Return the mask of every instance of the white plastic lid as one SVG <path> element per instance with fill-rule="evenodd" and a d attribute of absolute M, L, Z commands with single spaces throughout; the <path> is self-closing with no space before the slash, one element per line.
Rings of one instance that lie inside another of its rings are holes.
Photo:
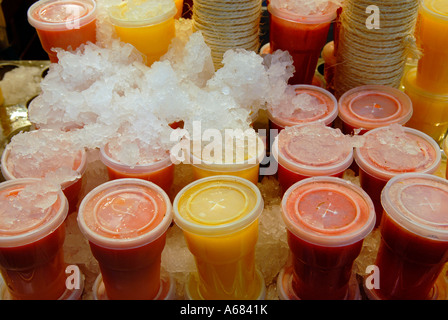
<path fill-rule="evenodd" d="M 29 207 L 25 210 L 20 203 L 20 206 L 4 205 L 0 207 L 0 247 L 14 247 L 23 246 L 40 240 L 54 231 L 64 222 L 68 212 L 68 201 L 60 188 L 58 191 L 51 191 L 52 194 L 56 193 L 56 200 L 51 206 L 44 208 L 35 205 L 30 201 L 26 202 Z M 15 196 L 27 186 L 38 184 L 43 180 L 32 178 L 20 178 L 0 183 L 0 198 L 6 197 L 5 201 L 9 201 L 9 197 Z M 50 195 L 48 192 L 45 197 Z"/>
<path fill-rule="evenodd" d="M 81 26 L 87 24 L 95 19 L 96 19 L 96 1 L 92 0 L 41 0 L 34 3 L 28 10 L 27 14 L 29 23 L 37 29 L 53 31 L 58 31 L 70 29 L 73 29 L 75 20 Z"/>
<path fill-rule="evenodd" d="M 282 199 L 282 216 L 288 230 L 304 241 L 318 245 L 332 247 L 346 246 L 357 242 L 363 239 L 373 230 L 376 219 L 374 205 L 369 196 L 358 186 L 345 179 L 330 177 L 312 177 L 297 182 L 287 190 Z"/>
<path fill-rule="evenodd" d="M 418 173 L 405 173 L 397 176 L 389 180 L 382 192 L 381 197 L 381 202 L 384 209 L 388 216 L 401 226 L 411 232 L 419 236 L 433 240 L 444 241 L 448 241 L 448 181 L 435 175 Z"/>
<path fill-rule="evenodd" d="M 156 1 L 152 0 L 135 2 L 127 0 L 128 1 L 123 1 L 118 5 L 109 7 L 108 13 L 111 23 L 117 26 L 124 27 L 142 27 L 161 23 L 175 16 L 177 12 L 177 8 L 173 0 L 160 0 Z M 145 2 L 152 4 L 151 8 L 143 6 Z M 127 17 L 126 12 L 132 12 Z"/>
<path fill-rule="evenodd" d="M 81 202 L 78 212 L 78 224 L 81 231 L 88 240 L 100 246 L 115 249 L 128 249 L 138 247 L 150 243 L 160 237 L 168 228 L 172 221 L 172 208 L 170 200 L 166 193 L 159 187 L 153 183 L 145 180 L 129 178 L 113 180 L 102 184 L 90 191 Z"/>
<path fill-rule="evenodd" d="M 292 9 L 288 10 L 284 5 L 285 1 L 283 0 L 270 0 L 268 7 L 268 11 L 272 14 L 286 20 L 288 20 L 308 24 L 320 24 L 333 21 L 337 16 L 337 10 L 340 6 L 331 1 L 325 1 L 329 2 L 323 12 L 310 15 L 306 15 L 295 13 Z M 295 1 L 298 3 L 301 1 Z M 322 1 L 320 2 L 326 2 Z"/>
<path fill-rule="evenodd" d="M 421 8 L 427 12 L 435 16 L 440 19 L 447 20 L 448 20 L 448 0 L 425 0 L 420 3 L 422 3 Z"/>

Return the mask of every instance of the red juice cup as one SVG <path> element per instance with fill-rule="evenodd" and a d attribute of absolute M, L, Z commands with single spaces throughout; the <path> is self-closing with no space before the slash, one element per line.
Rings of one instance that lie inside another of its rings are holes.
<path fill-rule="evenodd" d="M 28 21 L 36 30 L 41 42 L 42 47 L 47 53 L 51 62 L 58 63 L 57 53 L 52 48 L 60 48 L 66 50 L 70 49 L 74 50 L 83 44 L 89 42 L 96 43 L 96 1 L 92 0 L 41 0 L 33 4 L 28 10 Z"/>
<path fill-rule="evenodd" d="M 97 284 L 97 288 L 104 286 L 105 292 L 101 294 L 95 292 L 96 296 L 103 299 L 120 300 L 149 300 L 164 299 L 168 296 L 162 296 L 158 293 L 167 291 L 163 288 L 170 285 L 171 279 L 166 280 L 161 277 L 161 255 L 165 245 L 166 237 L 166 232 L 172 221 L 171 203 L 166 193 L 159 187 L 153 183 L 139 179 L 119 179 L 104 183 L 94 189 L 87 194 L 81 203 L 78 215 L 78 224 L 82 233 L 88 239 L 92 254 L 98 262 L 101 270 L 102 284 Z"/>
<path fill-rule="evenodd" d="M 342 131 L 346 134 L 353 134 L 358 130 L 357 134 L 364 134 L 366 131 L 395 123 L 403 125 L 411 118 L 413 110 L 411 100 L 406 94 L 399 90 L 392 87 L 379 85 L 367 85 L 354 88 L 344 93 L 340 98 L 338 104 L 339 111 L 338 115 L 342 122 Z"/>
<path fill-rule="evenodd" d="M 110 153 L 107 145 L 100 149 L 100 159 L 106 166 L 108 171 L 109 179 L 113 180 L 125 178 L 136 178 L 150 181 L 161 187 L 167 194 L 170 194 L 170 190 L 174 180 L 174 165 L 171 160 L 169 152 L 166 157 L 160 160 L 154 162 L 138 164 L 133 166 L 125 164 L 113 158 Z"/>
<path fill-rule="evenodd" d="M 380 228 L 382 237 L 375 264 L 379 271 L 379 288 L 366 291 L 371 299 L 404 300 L 447 299 L 439 293 L 446 291 L 446 283 L 441 272 L 448 259 L 448 213 L 447 209 L 448 197 L 448 180 L 433 175 L 417 173 L 405 173 L 392 178 L 386 185 L 381 196 L 384 212 Z"/>
<path fill-rule="evenodd" d="M 356 293 L 350 284 L 353 263 L 361 251 L 363 240 L 372 230 L 375 224 L 375 213 L 372 201 L 366 193 L 359 187 L 348 181 L 333 177 L 312 177 L 298 182 L 289 188 L 282 199 L 282 216 L 287 228 L 288 245 L 290 249 L 291 267 L 285 268 L 278 280 L 278 290 L 281 294 L 280 298 L 284 299 L 321 300 L 332 300 L 355 299 Z"/>
<path fill-rule="evenodd" d="M 377 223 L 380 224 L 383 211 L 381 203 L 381 193 L 387 182 L 393 177 L 399 174 L 410 172 L 416 172 L 432 174 L 437 170 L 441 162 L 441 152 L 440 148 L 432 138 L 418 130 L 397 125 L 392 125 L 371 130 L 364 134 L 365 141 L 363 146 L 355 148 L 354 155 L 355 161 L 359 168 L 359 174 L 361 187 L 368 193 L 374 203 L 377 216 Z"/>
<path fill-rule="evenodd" d="M 329 1 L 323 10 L 318 9 L 316 12 L 308 15 L 294 12 L 296 8 L 288 8 L 283 5 L 282 0 L 272 0 L 268 6 L 268 10 L 270 14 L 270 44 L 273 52 L 279 49 L 289 52 L 293 59 L 293 63 L 295 70 L 293 77 L 289 79 L 289 84 L 311 84 L 321 51 L 326 42 L 331 23 L 336 17 L 337 5 Z M 303 1 L 297 1 L 298 4 Z"/>
<path fill-rule="evenodd" d="M 288 127 L 311 122 L 321 121 L 328 126 L 332 126 L 333 122 L 336 118 L 338 113 L 338 108 L 337 101 L 333 94 L 326 90 L 317 86 L 307 85 L 294 85 L 290 88 L 295 91 L 297 97 L 304 93 L 303 105 L 294 105 L 292 101 L 287 100 L 282 102 L 282 104 L 278 106 L 269 106 L 267 110 L 269 121 L 269 128 L 278 130 L 278 133 L 286 127 Z"/>
<path fill-rule="evenodd" d="M 342 178 L 344 171 L 353 163 L 353 148 L 348 137 L 341 133 L 339 129 L 334 129 L 325 125 L 321 122 L 317 122 L 285 128 L 276 138 L 273 147 L 273 154 L 278 163 L 278 180 L 283 192 L 295 183 L 301 180 L 314 176 L 333 176 Z"/>
<path fill-rule="evenodd" d="M 78 299 L 82 292 L 82 288 L 70 290 L 66 287 L 67 274 L 65 272 L 67 266 L 64 260 L 63 245 L 65 237 L 65 219 L 68 213 L 68 205 L 67 200 L 59 187 L 33 197 L 24 198 L 23 193 L 28 188 L 35 188 L 41 184 L 41 180 L 33 178 L 21 178 L 0 183 L 0 270 L 6 285 L 0 294 L 2 299 L 21 300 L 41 300 Z M 47 202 L 52 199 L 55 201 L 51 204 L 42 205 L 42 202 Z"/>

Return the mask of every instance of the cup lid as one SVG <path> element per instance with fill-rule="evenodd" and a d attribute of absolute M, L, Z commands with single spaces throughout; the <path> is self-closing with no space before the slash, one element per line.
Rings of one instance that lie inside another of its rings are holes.
<path fill-rule="evenodd" d="M 35 178 L 20 178 L 0 183 L 0 247 L 16 247 L 26 245 L 38 241 L 53 232 L 64 222 L 68 212 L 68 202 L 60 188 L 43 189 L 41 194 L 38 190 L 42 185 L 42 180 Z"/>
<path fill-rule="evenodd" d="M 109 181 L 100 185 L 89 192 L 81 202 L 78 212 L 78 224 L 82 232 L 88 240 L 100 246 L 115 249 L 126 249 L 138 247 L 149 243 L 160 237 L 168 228 L 172 220 L 172 206 L 167 194 L 159 187 L 151 182 L 140 179 L 129 178 Z"/>
<path fill-rule="evenodd" d="M 425 0 L 423 1 L 422 2 L 422 9 L 436 16 L 441 19 L 448 20 L 448 0 Z"/>
<path fill-rule="evenodd" d="M 139 27 L 158 24 L 174 17 L 177 13 L 177 9 L 174 1 L 170 0 L 146 1 L 137 1 L 137 2 L 126 0 L 117 5 L 109 7 L 108 14 L 110 20 L 112 24 L 123 27 Z M 144 7 L 146 2 L 148 6 Z"/>
<path fill-rule="evenodd" d="M 318 1 L 327 6 L 319 13 L 307 14 L 301 13 L 298 11 L 300 7 L 300 1 L 294 1 L 298 4 L 297 8 L 285 6 L 285 1 L 279 0 L 271 0 L 268 6 L 268 10 L 270 13 L 282 18 L 283 19 L 308 24 L 319 24 L 333 21 L 337 16 L 337 10 L 340 6 L 330 0 L 326 1 Z M 303 1 L 304 3 L 307 1 Z"/>
<path fill-rule="evenodd" d="M 344 135 L 339 129 L 335 129 L 327 126 L 321 122 L 312 123 L 288 127 L 281 131 L 274 141 L 272 149 L 274 157 L 280 165 L 294 172 L 297 172 L 307 176 L 324 175 L 332 175 L 343 171 L 349 167 L 353 160 L 353 149 L 351 141 L 349 137 Z"/>
<path fill-rule="evenodd" d="M 338 103 L 339 113 L 341 120 L 355 128 L 362 128 L 368 130 L 394 123 L 403 125 L 411 118 L 413 110 L 411 99 L 404 93 L 396 88 L 380 85 L 366 85 L 354 88 L 344 93 L 340 98 Z"/>
<path fill-rule="evenodd" d="M 27 15 L 29 23 L 34 27 L 38 29 L 53 31 L 72 29 L 76 27 L 75 20 L 79 25 L 84 25 L 96 19 L 96 1 L 92 0 L 41 0 L 34 3 L 28 10 Z"/>
<path fill-rule="evenodd" d="M 376 218 L 373 203 L 369 196 L 358 186 L 345 179 L 330 177 L 312 177 L 297 182 L 287 190 L 282 199 L 282 216 L 288 230 L 301 239 L 317 245 L 335 247 L 349 245 L 364 239 L 374 228 Z"/>
<path fill-rule="evenodd" d="M 177 225 L 182 229 L 192 233 L 209 236 L 220 236 L 236 232 L 246 227 L 258 218 L 262 211 L 264 203 L 260 191 L 253 183 L 246 179 L 235 176 L 225 175 L 219 175 L 196 180 L 185 187 L 176 195 L 173 205 L 174 209 L 174 219 Z"/>
<path fill-rule="evenodd" d="M 448 181 L 435 175 L 418 173 L 405 173 L 397 176 L 389 180 L 382 192 L 381 197 L 381 202 L 385 211 L 389 217 L 404 228 L 422 237 L 429 238 L 433 240 L 448 241 L 448 200 Z"/>
<path fill-rule="evenodd" d="M 391 126 L 382 127 L 368 131 L 363 135 L 364 141 L 363 145 L 355 148 L 354 155 L 355 160 L 359 167 L 368 173 L 382 180 L 387 180 L 400 173 L 412 172 L 433 173 L 439 167 L 441 160 L 441 151 L 439 146 L 431 137 L 420 131 L 412 128 L 404 127 L 397 125 L 389 125 Z"/>
<path fill-rule="evenodd" d="M 292 126 L 299 124 L 317 121 L 321 121 L 328 125 L 330 125 L 336 118 L 338 114 L 338 105 L 337 100 L 334 95 L 327 90 L 317 86 L 311 85 L 291 85 L 290 88 L 296 91 L 296 96 L 305 94 L 303 103 L 305 104 L 301 110 L 294 109 L 292 101 L 283 101 L 281 106 L 278 107 L 274 106 L 267 107 L 267 111 L 269 119 L 276 124 L 283 127 Z M 286 112 L 280 112 L 279 108 L 284 109 Z M 287 110 L 290 105 L 292 110 Z M 323 108 L 320 106 L 326 106 Z"/>
<path fill-rule="evenodd" d="M 425 99 L 429 99 L 432 101 L 439 101 L 448 105 L 448 94 L 438 93 L 433 93 L 423 88 L 417 84 L 417 67 L 413 67 L 407 71 L 403 79 L 403 83 L 404 89 L 406 94 L 417 95 Z"/>

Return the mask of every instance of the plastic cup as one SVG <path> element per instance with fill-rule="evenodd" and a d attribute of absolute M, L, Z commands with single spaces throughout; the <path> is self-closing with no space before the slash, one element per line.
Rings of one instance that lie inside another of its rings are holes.
<path fill-rule="evenodd" d="M 232 175 L 244 178 L 250 181 L 256 185 L 258 183 L 259 175 L 259 170 L 260 164 L 264 158 L 265 154 L 265 145 L 261 138 L 257 136 L 256 145 L 254 149 L 257 154 L 250 154 L 244 155 L 245 160 L 231 162 L 219 161 L 215 161 L 214 159 L 200 158 L 194 151 L 190 153 L 190 162 L 192 163 L 193 171 L 193 179 L 195 180 L 218 175 Z M 225 150 L 223 150 L 223 157 L 225 154 Z M 250 144 L 252 139 L 247 142 Z"/>
<path fill-rule="evenodd" d="M 49 172 L 49 168 L 36 168 L 33 174 L 26 174 L 21 170 L 17 170 L 18 167 L 22 169 L 27 166 L 30 170 L 36 166 L 36 160 L 32 158 L 9 159 L 13 146 L 10 142 L 6 147 L 2 155 L 1 162 L 1 171 L 5 180 L 10 180 L 20 178 L 44 178 Z M 80 149 L 79 151 L 73 154 L 72 162 L 67 165 L 71 165 L 73 170 L 79 173 L 79 178 L 73 181 L 67 181 L 61 184 L 61 187 L 69 203 L 69 213 L 75 212 L 80 198 L 84 174 L 87 167 L 87 155 L 85 149 Z M 49 158 L 48 161 L 54 161 L 54 163 L 58 163 L 58 159 L 54 159 Z M 53 171 L 59 168 L 51 168 Z"/>
<path fill-rule="evenodd" d="M 295 183 L 301 180 L 314 176 L 332 176 L 342 178 L 344 171 L 349 168 L 353 161 L 353 148 L 346 136 L 341 133 L 339 129 L 334 129 L 321 123 L 311 123 L 287 128 L 277 136 L 273 146 L 273 154 L 278 163 L 278 181 L 283 192 Z"/>
<path fill-rule="evenodd" d="M 291 255 L 291 269 L 281 277 L 289 277 L 289 281 L 279 281 L 278 292 L 293 292 L 289 299 L 316 300 L 337 300 L 350 299 L 354 297 L 354 293 L 349 291 L 353 263 L 361 251 L 363 240 L 373 230 L 375 223 L 375 213 L 372 201 L 369 197 L 361 188 L 346 180 L 333 177 L 312 177 L 296 183 L 287 190 L 282 199 L 282 217 L 286 225 L 288 243 Z"/>
<path fill-rule="evenodd" d="M 445 154 L 446 158 L 448 158 L 448 135 L 443 141 L 443 151 Z M 446 166 L 445 175 L 446 179 L 448 179 L 448 165 Z"/>
<path fill-rule="evenodd" d="M 260 192 L 254 184 L 242 177 L 220 175 L 201 179 L 189 184 L 178 193 L 173 203 L 174 211 L 174 221 L 182 230 L 189 249 L 195 258 L 197 273 L 192 274 L 186 285 L 186 298 L 194 300 L 247 300 L 264 298 L 265 288 L 263 277 L 256 269 L 255 262 L 255 248 L 258 237 L 258 219 L 263 209 L 263 200 Z"/>
<path fill-rule="evenodd" d="M 327 106 L 326 110 L 316 109 L 313 113 L 308 110 L 292 113 L 289 113 L 294 115 L 290 117 L 285 117 L 277 112 L 274 106 L 269 106 L 267 109 L 269 120 L 269 128 L 272 130 L 278 130 L 278 133 L 286 127 L 288 127 L 311 122 L 321 121 L 328 126 L 332 126 L 333 122 L 336 118 L 338 114 L 338 106 L 337 101 L 333 94 L 326 90 L 317 86 L 307 85 L 292 85 L 297 94 L 307 94 L 318 100 L 319 103 Z M 291 102 L 291 107 L 293 106 Z"/>
<path fill-rule="evenodd" d="M 418 86 L 430 92 L 448 95 L 448 66 L 446 62 L 448 59 L 448 48 L 443 44 L 448 42 L 448 4 L 446 0 L 425 0 L 421 2 L 416 29 L 416 37 L 418 46 L 421 48 L 423 55 L 418 61 L 417 82 Z"/>
<path fill-rule="evenodd" d="M 58 63 L 57 53 L 52 48 L 60 48 L 66 50 L 70 49 L 74 50 L 83 44 L 89 42 L 96 43 L 96 2 L 93 0 L 41 0 L 34 3 L 28 10 L 28 21 L 36 30 L 41 42 L 42 47 L 47 53 L 51 62 Z"/>
<path fill-rule="evenodd" d="M 21 178 L 0 183 L 1 214 L 0 223 L 0 270 L 6 285 L 6 292 L 2 292 L 2 299 L 25 300 L 42 300 L 75 299 L 80 297 L 82 290 L 69 290 L 66 286 L 66 275 L 65 270 L 67 266 L 64 260 L 63 245 L 65 237 L 65 226 L 64 222 L 68 212 L 68 202 L 61 190 L 43 193 L 36 198 L 18 201 L 17 198 L 26 187 L 32 187 L 38 185 L 42 180 L 31 178 Z M 40 197 L 55 197 L 55 202 L 48 206 L 39 206 L 36 201 L 41 201 Z M 12 204 L 5 202 L 17 201 L 16 207 Z"/>
<path fill-rule="evenodd" d="M 427 299 L 438 299 L 438 293 L 446 289 L 442 287 L 436 288 L 444 282 L 437 280 L 445 264 L 448 260 L 448 217 L 447 213 L 448 193 L 448 180 L 428 174 L 406 173 L 392 178 L 386 185 L 380 197 L 384 208 L 384 213 L 380 228 L 382 237 L 375 264 L 379 271 L 379 288 L 366 291 L 376 299 L 420 300 Z"/>
<path fill-rule="evenodd" d="M 323 49 L 321 54 L 323 59 L 324 59 L 324 76 L 326 83 L 326 89 L 332 93 L 333 95 L 334 93 L 334 78 L 335 68 L 337 61 L 336 55 L 335 54 L 335 50 L 334 41 L 331 41 L 326 44 Z"/>
<path fill-rule="evenodd" d="M 437 170 L 441 162 L 441 152 L 440 148 L 432 138 L 425 134 L 415 129 L 405 127 L 395 128 L 389 126 L 375 129 L 365 133 L 366 140 L 363 146 L 355 148 L 354 155 L 355 160 L 359 168 L 359 174 L 361 187 L 368 193 L 374 203 L 377 216 L 377 223 L 380 223 L 383 210 L 381 203 L 381 191 L 390 179 L 399 174 L 410 172 L 416 172 L 432 174 Z"/>
<path fill-rule="evenodd" d="M 182 17 L 183 10 L 183 6 L 184 2 L 183 0 L 174 0 L 177 11 L 174 17 L 176 19 L 178 19 Z"/>
<path fill-rule="evenodd" d="M 107 168 L 109 179 L 113 180 L 125 178 L 136 178 L 150 181 L 161 187 L 167 194 L 170 194 L 170 190 L 174 180 L 174 165 L 171 160 L 169 154 L 163 159 L 156 162 L 145 164 L 139 164 L 132 166 L 124 164 L 112 158 L 108 150 L 108 145 L 100 149 L 100 159 Z"/>
<path fill-rule="evenodd" d="M 172 206 L 167 194 L 159 187 L 153 183 L 139 179 L 119 179 L 104 183 L 90 191 L 81 202 L 78 215 L 78 224 L 81 231 L 88 240 L 92 254 L 98 262 L 101 272 L 102 281 L 108 300 L 151 300 L 156 298 L 161 299 L 158 293 L 165 282 L 161 282 L 161 255 L 165 245 L 166 237 L 166 232 L 172 221 Z"/>
<path fill-rule="evenodd" d="M 388 86 L 378 85 L 367 85 L 354 88 L 348 91 L 341 96 L 338 103 L 339 111 L 338 115 L 342 123 L 342 131 L 346 134 L 364 134 L 366 131 L 396 123 L 401 125 L 405 125 L 411 117 L 413 112 L 412 103 L 409 97 L 400 90 Z"/>
<path fill-rule="evenodd" d="M 175 37 L 175 24 L 174 20 L 177 10 L 173 0 L 160 0 L 160 6 L 164 5 L 162 10 L 146 11 L 131 1 L 126 1 L 109 11 L 109 17 L 119 38 L 124 42 L 132 44 L 137 50 L 143 54 L 146 63 L 149 67 L 154 62 L 159 60 L 167 51 L 172 39 Z M 140 1 L 139 5 L 143 4 Z"/>
<path fill-rule="evenodd" d="M 329 4 L 323 12 L 311 15 L 300 15 L 288 10 L 281 6 L 282 1 L 278 0 L 276 1 L 271 1 L 268 6 L 268 10 L 270 14 L 270 43 L 272 51 L 281 50 L 287 51 L 291 54 L 295 68 L 295 72 L 292 78 L 288 79 L 290 84 L 311 84 L 320 54 L 326 42 L 331 23 L 336 17 L 337 5 L 329 1 Z"/>
<path fill-rule="evenodd" d="M 404 91 L 411 99 L 413 106 L 413 114 L 412 116 L 406 125 L 424 132 L 433 138 L 436 142 L 441 143 L 448 129 L 448 90 L 446 94 L 436 94 L 422 88 L 417 82 L 417 69 L 415 68 L 409 70 L 403 79 Z"/>

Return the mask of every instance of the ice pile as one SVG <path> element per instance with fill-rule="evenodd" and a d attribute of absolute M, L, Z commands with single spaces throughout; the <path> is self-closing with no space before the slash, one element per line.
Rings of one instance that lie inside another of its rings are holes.
<path fill-rule="evenodd" d="M 343 0 L 281 0 L 271 0 L 270 5 L 279 9 L 283 9 L 298 15 L 314 15 L 323 14 L 331 4 L 334 4 L 340 6 Z"/>
<path fill-rule="evenodd" d="M 38 67 L 28 66 L 19 66 L 10 71 L 6 72 L 3 78 L 0 82 L 0 88 L 4 98 L 5 105 L 14 105 L 23 102 L 24 98 L 29 99 L 37 95 L 41 92 L 40 83 L 42 79 L 42 69 Z"/>

